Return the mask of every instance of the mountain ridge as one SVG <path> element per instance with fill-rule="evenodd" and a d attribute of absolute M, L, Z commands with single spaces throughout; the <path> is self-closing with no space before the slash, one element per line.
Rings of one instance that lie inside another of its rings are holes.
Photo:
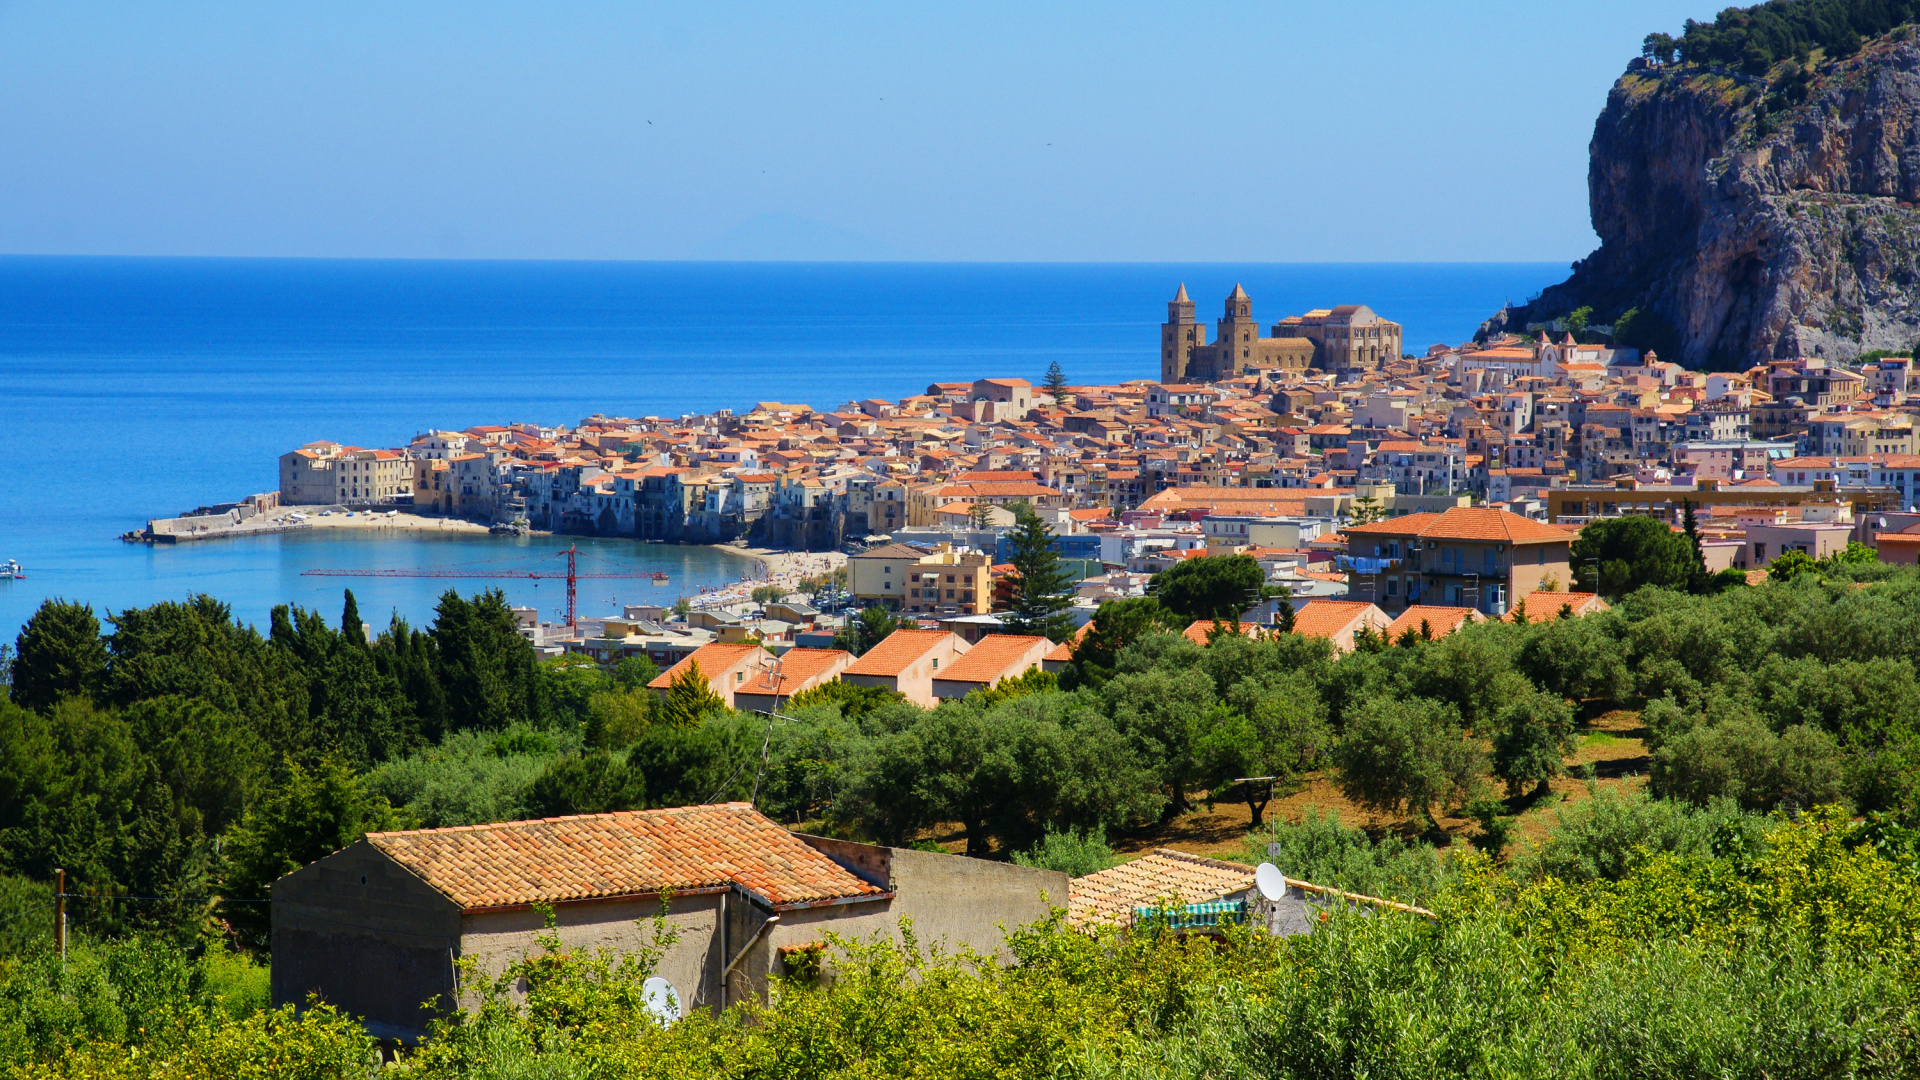
<path fill-rule="evenodd" d="M 1637 59 L 1612 87 L 1590 143 L 1589 192 L 1593 225 L 1602 245 L 1575 265 L 1571 276 L 1518 308 L 1503 309 L 1482 333 L 1547 323 L 1588 306 L 1595 324 L 1617 323 L 1616 336 L 1694 368 L 1735 369 L 1774 358 L 1806 355 L 1845 360 L 1867 350 L 1908 348 L 1920 337 L 1920 159 L 1920 34 L 1904 25 L 1832 60 L 1819 55 L 1734 69 L 1706 63 Z"/>

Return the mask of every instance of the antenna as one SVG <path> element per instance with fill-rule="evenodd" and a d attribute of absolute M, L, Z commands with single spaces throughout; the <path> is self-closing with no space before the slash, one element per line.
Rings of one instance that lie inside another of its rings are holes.
<path fill-rule="evenodd" d="M 643 1007 L 664 1026 L 669 1026 L 680 1019 L 683 1014 L 680 996 L 669 980 L 657 976 L 646 979 L 643 985 L 642 998 Z"/>
<path fill-rule="evenodd" d="M 1257 866 L 1255 873 L 1256 887 L 1261 896 L 1268 901 L 1277 901 L 1283 899 L 1287 892 L 1287 883 L 1284 875 L 1273 863 L 1263 862 Z"/>

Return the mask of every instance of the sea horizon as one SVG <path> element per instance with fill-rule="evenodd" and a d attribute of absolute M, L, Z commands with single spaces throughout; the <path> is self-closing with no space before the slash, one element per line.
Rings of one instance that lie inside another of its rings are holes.
<path fill-rule="evenodd" d="M 1503 304 L 1565 277 L 1565 263 L 1184 263 L 778 262 L 0 255 L 0 355 L 9 365 L 15 442 L 0 508 L 0 556 L 21 560 L 29 577 L 0 584 L 0 641 L 8 641 L 42 598 L 59 595 L 115 610 L 204 591 L 232 604 L 238 617 L 261 626 L 272 604 L 297 601 L 337 614 L 340 580 L 299 578 L 299 570 L 345 559 L 393 567 L 470 561 L 475 549 L 404 536 L 357 542 L 355 547 L 259 539 L 183 546 L 167 558 L 113 538 L 147 520 L 276 488 L 278 455 L 314 440 L 397 447 L 422 430 L 511 422 L 573 424 L 590 414 L 675 416 L 780 399 L 826 408 L 869 397 L 900 398 L 940 381 L 1021 376 L 1037 383 L 1055 361 L 1077 385 L 1157 377 L 1158 323 L 1183 282 L 1209 324 L 1234 284 L 1244 285 L 1263 324 L 1315 307 L 1361 302 L 1405 326 L 1407 351 L 1463 341 Z M 471 591 L 481 582 L 382 581 L 355 588 L 363 613 L 378 623 L 392 610 L 419 624 L 446 583 Z M 634 570 L 665 569 L 689 589 L 736 579 L 743 567 L 729 557 L 683 565 L 680 550 L 633 544 L 616 556 Z"/>

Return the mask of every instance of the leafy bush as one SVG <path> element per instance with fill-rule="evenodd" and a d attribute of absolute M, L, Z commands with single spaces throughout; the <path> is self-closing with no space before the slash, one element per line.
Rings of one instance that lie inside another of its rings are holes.
<path fill-rule="evenodd" d="M 520 819 L 525 813 L 525 792 L 553 759 L 579 748 L 580 736 L 566 731 L 538 731 L 518 724 L 500 732 L 467 731 L 449 735 L 439 745 L 375 767 L 365 778 L 368 794 L 385 799 L 423 827 L 434 828 Z"/>
<path fill-rule="evenodd" d="M 1309 807 L 1298 822 L 1272 821 L 1266 829 L 1252 832 L 1247 836 L 1247 857 L 1254 862 L 1273 862 L 1289 877 L 1357 893 L 1416 904 L 1431 900 L 1450 879 L 1450 871 L 1433 846 L 1392 836 L 1375 841 L 1364 830 L 1342 824 L 1338 812 L 1323 813 Z"/>
<path fill-rule="evenodd" d="M 1731 833 L 1750 833 L 1756 840 L 1764 822 L 1740 810 L 1730 799 L 1713 799 L 1700 809 L 1678 801 L 1653 798 L 1644 791 L 1604 789 L 1590 784 L 1587 799 L 1555 808 L 1551 832 L 1541 844 L 1515 861 L 1515 870 L 1523 879 L 1534 880 L 1549 876 L 1571 882 L 1602 880 L 1617 881 L 1627 877 L 1638 851 L 1697 858 L 1711 855 L 1717 838 L 1724 844 Z"/>
<path fill-rule="evenodd" d="M 1049 828 L 1038 843 L 1028 850 L 1011 854 L 1015 864 L 1061 872 L 1073 877 L 1082 877 L 1114 866 L 1119 862 L 1113 850 L 1105 841 L 1104 831 L 1097 828 L 1083 831 L 1074 829 L 1059 831 Z"/>

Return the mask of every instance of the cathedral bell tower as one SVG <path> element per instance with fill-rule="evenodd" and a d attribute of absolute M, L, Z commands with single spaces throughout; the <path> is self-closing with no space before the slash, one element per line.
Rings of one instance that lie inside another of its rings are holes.
<path fill-rule="evenodd" d="M 1253 351 L 1260 336 L 1260 328 L 1251 315 L 1251 300 L 1239 283 L 1225 301 L 1223 317 L 1217 324 L 1215 344 L 1218 350 L 1217 363 L 1220 377 L 1230 377 L 1244 372 L 1251 361 Z"/>
<path fill-rule="evenodd" d="M 1196 349 L 1204 346 L 1203 331 L 1195 319 L 1195 307 L 1182 282 L 1175 298 L 1168 303 L 1168 318 L 1162 329 L 1162 351 L 1160 381 L 1164 384 L 1177 384 L 1186 378 L 1190 362 Z"/>

